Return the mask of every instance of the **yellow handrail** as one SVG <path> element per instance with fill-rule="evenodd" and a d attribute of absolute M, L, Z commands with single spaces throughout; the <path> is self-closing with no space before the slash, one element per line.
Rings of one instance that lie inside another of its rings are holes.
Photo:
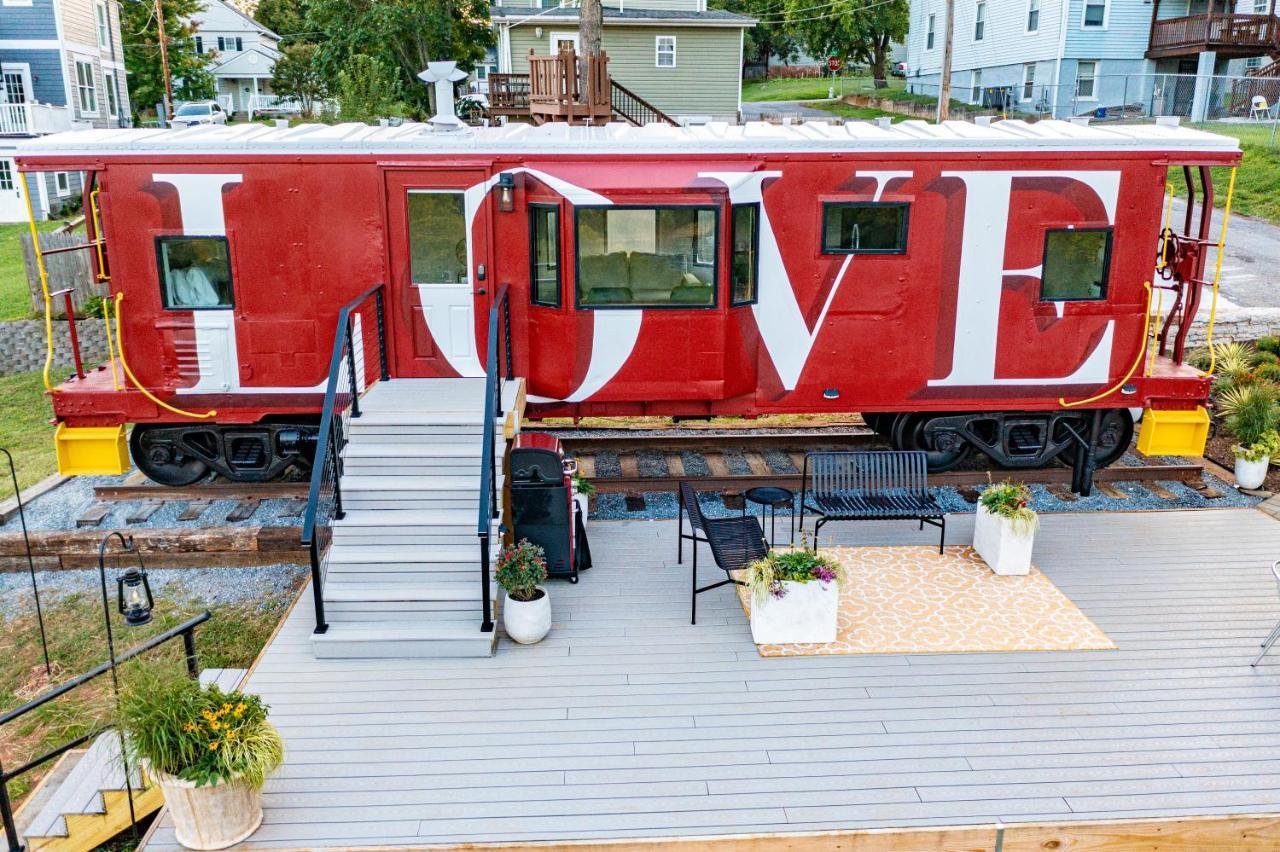
<path fill-rule="evenodd" d="M 1210 355 L 1209 376 L 1213 376 L 1216 368 L 1216 355 L 1213 344 L 1213 329 L 1216 317 L 1220 277 L 1222 266 L 1226 235 L 1229 224 L 1237 168 L 1233 167 L 1230 174 L 1227 195 L 1224 207 L 1223 220 L 1218 243 L 1214 277 L 1212 284 L 1212 292 L 1210 312 L 1206 335 L 1206 343 Z"/>
<path fill-rule="evenodd" d="M 1085 405 L 1096 401 L 1108 396 L 1125 385 L 1144 361 L 1151 330 L 1151 313 L 1153 289 L 1150 281 L 1145 281 L 1144 286 L 1147 292 L 1147 301 L 1143 327 L 1142 345 L 1132 365 L 1122 379 L 1106 390 L 1086 399 L 1068 403 L 1065 398 L 1059 398 L 1059 404 L 1064 408 L 1070 408 Z"/>
<path fill-rule="evenodd" d="M 113 338 L 110 315 L 110 300 L 104 298 L 102 303 L 103 311 L 103 315 L 109 360 L 114 390 L 118 391 L 122 390 L 122 388 L 117 370 L 115 349 L 113 343 Z"/>
<path fill-rule="evenodd" d="M 97 203 L 97 197 L 101 188 L 95 187 L 90 194 L 90 209 L 94 226 L 95 246 L 98 262 L 98 273 L 96 277 L 98 281 L 109 281 L 109 276 L 105 274 L 104 242 L 101 227 L 99 209 Z"/>
<path fill-rule="evenodd" d="M 1171 182 L 1166 181 L 1166 188 L 1167 200 L 1164 224 L 1160 232 L 1160 236 L 1158 256 L 1156 270 L 1161 271 L 1166 267 L 1165 254 L 1165 248 L 1167 241 L 1167 235 L 1170 231 L 1171 220 L 1173 201 L 1175 189 Z"/>
<path fill-rule="evenodd" d="M 124 292 L 118 292 L 115 298 L 116 343 L 122 368 L 126 376 L 145 397 L 163 409 L 179 415 L 196 419 L 206 419 L 216 416 L 216 410 L 210 410 L 202 414 L 177 408 L 157 398 L 138 381 L 130 368 L 124 355 L 122 335 L 120 330 L 121 316 L 120 305 L 124 298 Z"/>
<path fill-rule="evenodd" d="M 42 290 L 47 349 L 42 374 L 44 387 L 48 391 L 55 391 L 49 377 L 54 355 L 54 346 L 52 338 L 52 314 L 47 272 L 44 262 L 28 183 L 25 172 L 20 171 L 19 176 L 27 211 L 29 228 L 32 240 L 32 247 L 36 262 Z"/>
<path fill-rule="evenodd" d="M 1162 287 L 1157 294 L 1156 309 L 1150 324 L 1149 341 L 1150 357 L 1145 374 L 1149 378 L 1153 373 L 1158 350 L 1157 346 L 1159 329 L 1161 328 L 1163 292 Z"/>

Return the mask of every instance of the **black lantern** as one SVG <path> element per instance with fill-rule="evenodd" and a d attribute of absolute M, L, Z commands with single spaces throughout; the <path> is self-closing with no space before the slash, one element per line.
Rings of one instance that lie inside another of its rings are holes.
<path fill-rule="evenodd" d="M 498 208 L 501 212 L 510 212 L 514 210 L 514 176 L 510 173 L 502 173 L 499 177 L 498 185 L 499 189 Z"/>
<path fill-rule="evenodd" d="M 118 593 L 118 609 L 129 626 L 140 626 L 146 624 L 151 620 L 154 601 L 145 570 L 131 568 L 117 579 Z"/>

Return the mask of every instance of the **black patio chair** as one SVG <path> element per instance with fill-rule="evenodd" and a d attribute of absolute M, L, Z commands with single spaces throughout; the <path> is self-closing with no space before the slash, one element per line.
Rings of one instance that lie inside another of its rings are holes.
<path fill-rule="evenodd" d="M 744 568 L 751 562 L 766 556 L 768 549 L 760 523 L 754 515 L 716 519 L 707 518 L 702 512 L 696 493 L 688 481 L 679 484 L 678 541 L 678 564 L 683 564 L 683 543 L 686 539 L 692 542 L 693 558 L 691 580 L 691 624 L 696 624 L 696 603 L 698 594 L 729 584 L 746 585 L 732 577 L 731 571 Z M 708 543 L 716 565 L 726 573 L 727 579 L 702 587 L 697 586 L 698 543 Z M 684 517 L 687 512 L 691 529 L 689 533 L 684 532 Z"/>

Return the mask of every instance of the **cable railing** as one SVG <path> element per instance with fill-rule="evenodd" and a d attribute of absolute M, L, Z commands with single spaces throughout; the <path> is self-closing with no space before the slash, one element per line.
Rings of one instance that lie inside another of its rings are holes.
<path fill-rule="evenodd" d="M 303 525 L 301 543 L 309 547 L 313 598 L 316 620 L 315 633 L 325 633 L 328 628 L 324 610 L 323 583 L 332 521 L 343 517 L 340 483 L 342 468 L 342 451 L 346 444 L 350 419 L 360 417 L 359 398 L 375 383 L 389 378 L 385 328 L 385 286 L 379 282 L 340 310 L 335 328 L 335 334 Z"/>
<path fill-rule="evenodd" d="M 491 534 L 493 520 L 498 518 L 496 443 L 497 422 L 503 415 L 502 395 L 503 381 L 513 376 L 510 331 L 510 313 L 507 284 L 500 287 L 490 308 L 487 341 L 485 401 L 477 529 L 480 544 L 482 599 L 482 632 L 490 633 L 494 629 L 490 574 Z M 501 336 L 503 357 L 499 358 L 499 340 Z"/>

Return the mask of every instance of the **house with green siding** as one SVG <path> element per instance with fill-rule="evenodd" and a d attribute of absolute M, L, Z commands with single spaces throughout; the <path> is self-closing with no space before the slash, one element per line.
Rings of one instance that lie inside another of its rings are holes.
<path fill-rule="evenodd" d="M 608 71 L 613 79 L 670 116 L 686 123 L 739 120 L 744 30 L 756 24 L 753 18 L 721 10 L 707 9 L 706 0 L 604 0 L 602 48 L 609 58 Z M 579 49 L 578 9 L 558 6 L 544 0 L 545 8 L 535 5 L 539 0 L 507 0 L 491 7 L 491 15 L 498 37 L 496 70 L 502 73 L 527 74 L 529 54 L 550 55 L 568 47 Z"/>

